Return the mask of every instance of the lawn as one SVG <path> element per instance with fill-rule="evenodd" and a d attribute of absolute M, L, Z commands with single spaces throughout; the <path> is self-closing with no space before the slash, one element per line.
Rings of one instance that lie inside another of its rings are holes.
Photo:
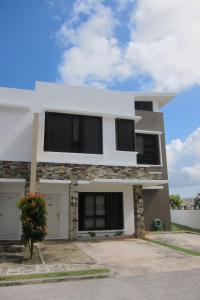
<path fill-rule="evenodd" d="M 169 242 L 153 239 L 146 238 L 145 240 L 152 243 L 169 248 L 177 251 L 185 253 L 191 255 L 196 256 L 200 256 L 200 251 L 196 250 L 193 250 L 172 244 Z M 172 223 L 171 226 L 171 232 L 175 234 L 176 233 L 200 233 L 200 229 L 196 229 L 186 226 L 174 223 Z M 164 233 L 161 231 L 156 231 L 158 232 L 153 232 L 156 233 Z"/>
<path fill-rule="evenodd" d="M 18 275 L 12 275 L 4 276 L 0 276 L 0 282 L 9 281 L 19 281 L 23 280 L 40 279 L 47 279 L 56 278 L 76 276 L 82 276 L 93 275 L 106 274 L 110 272 L 110 270 L 105 268 L 102 268 L 98 269 L 80 270 L 76 271 L 60 272 L 49 273 L 37 274 Z"/>
<path fill-rule="evenodd" d="M 200 233 L 200 229 L 196 229 L 186 226 L 174 223 L 172 223 L 171 227 L 171 231 L 174 232 L 181 232 L 179 231 L 186 232 L 184 231 L 191 232 L 196 232 Z"/>
<path fill-rule="evenodd" d="M 176 251 L 182 252 L 190 255 L 196 256 L 200 256 L 200 251 L 193 250 L 185 248 L 178 246 L 175 245 L 170 243 L 161 241 L 148 239 L 144 239 L 144 240 L 149 242 L 155 244 L 166 247 L 172 249 Z"/>

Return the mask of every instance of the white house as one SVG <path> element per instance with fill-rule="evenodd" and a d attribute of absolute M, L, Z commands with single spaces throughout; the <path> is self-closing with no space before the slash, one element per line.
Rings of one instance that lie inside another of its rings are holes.
<path fill-rule="evenodd" d="M 0 88 L 0 240 L 20 239 L 21 233 L 20 220 L 16 202 L 26 191 L 36 191 L 44 194 L 48 205 L 48 239 L 75 239 L 79 237 L 88 236 L 88 232 L 93 232 L 97 235 L 110 235 L 123 233 L 127 235 L 142 235 L 145 228 L 150 230 L 154 217 L 159 217 L 170 227 L 169 201 L 163 116 L 159 111 L 162 106 L 166 104 L 173 98 L 175 94 L 163 93 L 142 93 L 110 91 L 87 87 L 80 87 L 40 82 L 36 82 L 35 91 L 6 88 Z"/>

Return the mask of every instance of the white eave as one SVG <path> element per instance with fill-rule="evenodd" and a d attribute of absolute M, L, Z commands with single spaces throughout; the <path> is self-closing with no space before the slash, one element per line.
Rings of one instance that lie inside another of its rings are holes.
<path fill-rule="evenodd" d="M 160 185 L 158 186 L 147 186 L 143 187 L 143 190 L 163 190 L 164 186 Z"/>
<path fill-rule="evenodd" d="M 115 184 L 134 185 L 137 185 L 148 186 L 152 187 L 163 185 L 168 183 L 168 180 L 160 180 L 142 179 L 111 179 L 98 178 L 88 181 L 81 180 L 79 182 L 78 180 L 78 184 Z"/>
<path fill-rule="evenodd" d="M 70 184 L 71 182 L 71 180 L 63 180 L 49 179 L 39 179 L 39 182 L 42 183 L 58 184 Z"/>
<path fill-rule="evenodd" d="M 137 101 L 150 101 L 157 100 L 158 102 L 159 108 L 163 107 L 165 105 L 175 97 L 176 97 L 176 93 L 169 93 L 163 92 L 158 93 L 154 92 L 150 93 L 152 92 L 146 93 L 148 92 L 135 92 L 134 95 L 134 100 Z"/>
<path fill-rule="evenodd" d="M 15 103 L 8 103 L 0 102 L 0 107 L 11 108 L 22 110 L 28 110 L 26 111 L 30 110 L 30 106 L 28 105 L 19 104 Z"/>
<path fill-rule="evenodd" d="M 25 179 L 15 178 L 0 178 L 0 183 L 25 183 L 26 180 Z"/>

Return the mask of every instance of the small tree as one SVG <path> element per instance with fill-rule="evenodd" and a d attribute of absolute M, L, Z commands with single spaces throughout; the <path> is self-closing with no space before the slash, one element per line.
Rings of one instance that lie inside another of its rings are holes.
<path fill-rule="evenodd" d="M 172 209 L 180 209 L 181 205 L 183 202 L 181 198 L 180 199 L 180 195 L 170 195 L 170 204 Z"/>
<path fill-rule="evenodd" d="M 47 219 L 47 215 L 46 202 L 42 196 L 40 194 L 36 193 L 29 193 L 18 201 L 18 206 L 21 211 L 21 218 L 23 234 L 23 240 L 28 243 L 29 248 L 30 252 L 30 259 L 33 256 L 34 242 L 38 241 L 42 241 L 47 233 L 47 227 L 46 229 Z"/>

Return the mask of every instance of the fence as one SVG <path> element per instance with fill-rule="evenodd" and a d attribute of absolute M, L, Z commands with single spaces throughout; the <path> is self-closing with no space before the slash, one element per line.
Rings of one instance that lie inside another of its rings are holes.
<path fill-rule="evenodd" d="M 200 229 L 200 210 L 171 210 L 171 220 L 174 224 L 175 223 L 187 226 L 192 228 L 199 229 Z"/>

